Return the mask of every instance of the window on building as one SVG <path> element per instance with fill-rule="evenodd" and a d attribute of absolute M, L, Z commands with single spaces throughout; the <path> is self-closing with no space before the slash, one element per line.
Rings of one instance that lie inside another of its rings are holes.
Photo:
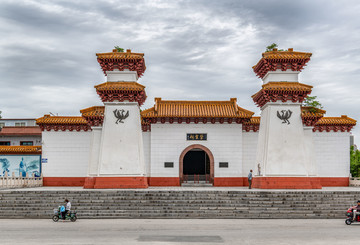
<path fill-rule="evenodd" d="M 228 168 L 228 162 L 219 162 L 219 168 Z"/>
<path fill-rule="evenodd" d="M 165 162 L 164 165 L 165 168 L 173 168 L 174 167 L 174 163 L 172 162 Z"/>
<path fill-rule="evenodd" d="M 15 127 L 22 127 L 26 126 L 26 123 L 24 122 L 16 122 L 15 125 Z"/>
<path fill-rule="evenodd" d="M 10 141 L 0 141 L 0 145 L 9 145 L 10 147 Z"/>
<path fill-rule="evenodd" d="M 28 145 L 32 146 L 33 145 L 33 141 L 22 141 L 21 140 L 20 145 L 24 145 L 24 146 Z"/>

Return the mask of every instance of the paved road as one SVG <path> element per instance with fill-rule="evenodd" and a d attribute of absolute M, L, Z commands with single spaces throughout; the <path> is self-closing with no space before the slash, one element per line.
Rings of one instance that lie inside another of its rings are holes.
<path fill-rule="evenodd" d="M 279 220 L 211 219 L 169 219 L 137 220 L 133 219 L 85 220 L 79 220 L 75 222 L 54 222 L 50 220 L 23 219 L 15 220 L 0 219 L 0 244 L 108 244 L 188 244 L 209 244 L 233 244 L 242 245 L 253 244 L 260 245 L 264 244 L 268 245 L 297 244 L 305 245 L 314 244 L 359 244 L 360 223 L 346 226 L 343 220 Z"/>

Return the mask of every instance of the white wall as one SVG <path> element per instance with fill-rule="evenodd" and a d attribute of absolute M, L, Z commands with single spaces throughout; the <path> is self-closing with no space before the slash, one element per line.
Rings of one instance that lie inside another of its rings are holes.
<path fill-rule="evenodd" d="M 283 81 L 290 82 L 298 82 L 300 73 L 299 71 L 295 71 L 289 70 L 283 71 L 280 69 L 275 70 L 277 71 L 268 71 L 267 73 L 262 80 L 263 80 L 264 85 L 265 84 L 269 82 L 278 82 L 280 81 L 285 82 Z"/>
<path fill-rule="evenodd" d="M 243 165 L 243 169 L 242 167 L 243 172 L 243 176 L 246 176 L 247 172 L 248 174 L 251 168 L 252 169 L 254 174 L 258 175 L 258 170 L 256 160 L 256 155 L 258 140 L 259 133 L 257 132 L 249 131 L 251 132 L 244 132 L 244 130 L 242 134 L 243 138 L 242 145 L 243 153 L 242 157 Z"/>
<path fill-rule="evenodd" d="M 151 132 L 147 131 L 142 133 L 143 141 L 144 152 L 145 170 L 146 176 L 150 176 L 151 162 L 151 153 L 150 149 L 151 139 Z"/>
<path fill-rule="evenodd" d="M 151 124 L 151 170 L 150 172 L 152 177 L 179 177 L 179 159 L 182 152 L 186 147 L 195 144 L 200 144 L 208 148 L 212 153 L 214 157 L 214 177 L 239 177 L 243 175 L 242 170 L 242 124 L 209 124 L 211 123 L 203 124 L 202 123 L 196 124 L 193 123 L 189 124 L 184 123 L 182 124 L 173 123 L 175 124 L 164 123 L 166 124 Z M 186 139 L 187 133 L 207 133 L 207 141 L 187 141 Z M 164 168 L 164 162 L 174 162 L 174 168 Z M 229 168 L 219 168 L 219 162 L 229 162 Z"/>
<path fill-rule="evenodd" d="M 43 142 L 42 149 L 42 158 L 47 158 L 49 162 L 41 164 L 44 177 L 83 177 L 87 176 L 88 165 L 89 161 L 89 154 L 91 131 L 79 131 L 81 132 L 73 131 L 42 131 L 42 138 Z"/>
<path fill-rule="evenodd" d="M 315 151 L 318 173 L 320 177 L 348 177 L 350 170 L 350 133 L 346 132 L 320 132 L 316 131 L 313 136 L 314 140 Z"/>

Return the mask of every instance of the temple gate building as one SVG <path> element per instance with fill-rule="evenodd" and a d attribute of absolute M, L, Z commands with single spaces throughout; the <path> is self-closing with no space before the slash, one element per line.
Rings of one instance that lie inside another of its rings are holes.
<path fill-rule="evenodd" d="M 145 87 L 137 82 L 146 70 L 144 54 L 128 51 L 119 53 L 116 49 L 109 53 L 97 53 L 97 59 L 107 79 L 107 82 L 94 86 L 104 105 L 92 107 L 80 110 L 82 116 L 67 117 L 46 115 L 36 120 L 42 131 L 42 157 L 48 160 L 41 165 L 45 186 L 84 186 L 84 188 L 146 188 L 150 186 L 180 186 L 187 182 L 204 183 L 215 186 L 247 186 L 247 176 L 251 168 L 255 171 L 254 188 L 295 188 L 316 189 L 325 186 L 349 186 L 350 164 L 349 151 L 351 130 L 357 121 L 346 116 L 336 117 L 324 117 L 325 111 L 320 109 L 303 107 L 302 103 L 311 92 L 313 87 L 299 82 L 298 75 L 310 59 L 312 53 L 296 52 L 292 50 L 264 52 L 260 60 L 253 68 L 255 74 L 263 80 L 263 86 L 251 97 L 261 110 L 261 117 L 255 117 L 254 113 L 239 106 L 235 97 L 225 101 L 180 101 L 155 98 L 154 107 L 140 111 L 140 107 L 146 99 Z"/>

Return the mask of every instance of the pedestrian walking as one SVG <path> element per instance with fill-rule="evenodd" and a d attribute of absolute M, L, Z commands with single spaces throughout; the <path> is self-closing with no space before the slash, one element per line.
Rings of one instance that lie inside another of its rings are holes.
<path fill-rule="evenodd" d="M 251 169 L 248 175 L 249 189 L 251 189 L 252 181 L 253 176 L 252 175 L 252 171 Z"/>

